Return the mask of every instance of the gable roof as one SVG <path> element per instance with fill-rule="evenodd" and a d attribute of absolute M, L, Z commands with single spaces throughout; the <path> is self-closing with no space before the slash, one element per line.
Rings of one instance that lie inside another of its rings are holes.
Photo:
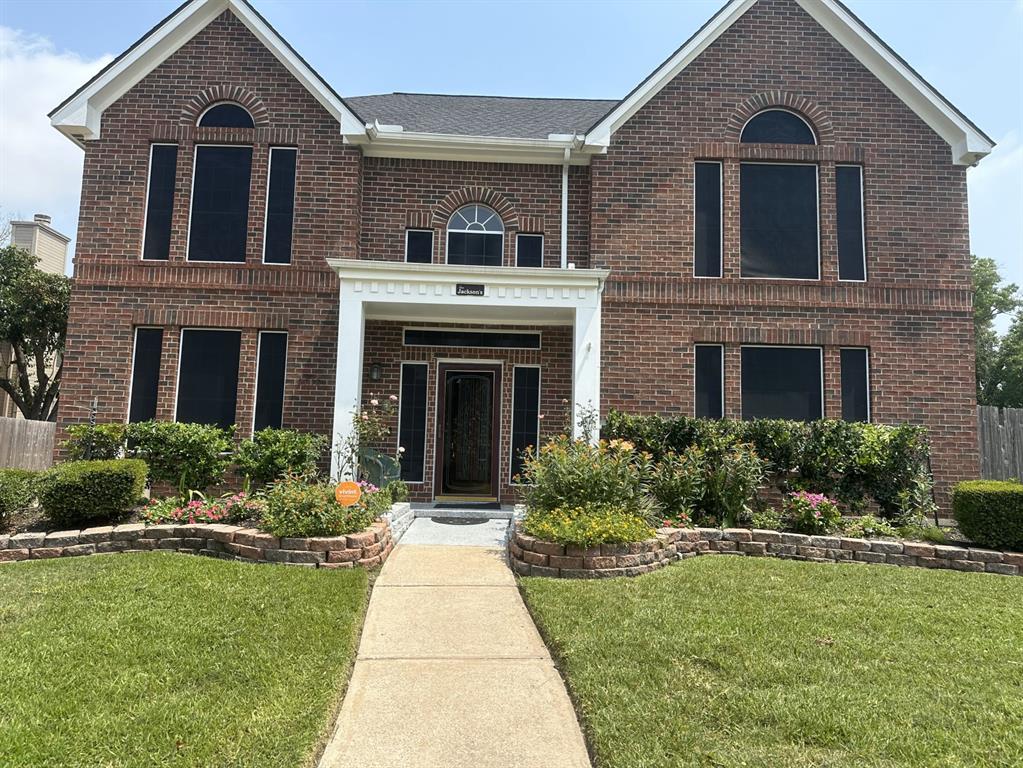
<path fill-rule="evenodd" d="M 619 102 L 615 100 L 602 100 L 398 93 L 351 97 L 346 101 L 368 120 L 387 125 L 401 125 L 405 130 L 421 133 L 497 137 L 546 139 L 552 134 L 581 134 Z"/>
<path fill-rule="evenodd" d="M 345 101 L 246 0 L 187 0 L 50 113 L 51 124 L 77 143 L 100 137 L 102 112 L 225 11 L 229 9 L 340 124 L 342 133 L 348 136 L 365 136 L 365 123 Z"/>
<path fill-rule="evenodd" d="M 862 64 L 950 145 L 953 162 L 960 165 L 973 165 L 993 150 L 994 142 L 925 80 L 838 0 L 794 0 L 803 9 Z M 587 130 L 585 144 L 592 147 L 607 147 L 615 131 L 630 118 L 751 8 L 759 0 L 730 0 L 674 53 L 631 92 Z"/>

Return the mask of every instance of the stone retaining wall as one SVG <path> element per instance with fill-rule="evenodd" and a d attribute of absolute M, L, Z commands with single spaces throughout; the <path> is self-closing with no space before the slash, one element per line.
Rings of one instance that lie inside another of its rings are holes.
<path fill-rule="evenodd" d="M 659 568 L 673 560 L 708 554 L 764 556 L 828 563 L 839 562 L 884 564 L 898 566 L 910 566 L 1012 575 L 1023 575 L 1023 553 L 885 539 L 868 540 L 835 536 L 816 536 L 757 529 L 718 529 L 714 528 L 672 529 L 658 529 L 656 539 L 630 544 L 604 545 L 588 549 L 553 544 L 516 532 L 509 545 L 513 569 L 520 575 L 547 576 L 569 578 L 597 578 L 613 576 L 635 576 Z"/>
<path fill-rule="evenodd" d="M 221 524 L 167 525 L 130 524 L 51 532 L 27 532 L 14 535 L 0 535 L 0 563 L 7 562 L 108 553 L 165 550 L 243 561 L 279 563 L 296 566 L 330 568 L 376 567 L 384 562 L 394 546 L 389 523 L 384 519 L 374 523 L 364 532 L 339 536 L 299 538 L 279 538 L 252 528 Z"/>

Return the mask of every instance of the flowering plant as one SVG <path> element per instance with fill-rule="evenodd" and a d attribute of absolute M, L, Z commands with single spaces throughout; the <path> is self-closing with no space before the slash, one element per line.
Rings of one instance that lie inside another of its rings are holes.
<path fill-rule="evenodd" d="M 785 499 L 784 508 L 785 517 L 790 527 L 799 532 L 809 534 L 825 534 L 836 530 L 841 521 L 841 513 L 836 503 L 824 494 L 814 493 L 801 490 L 787 494 Z"/>
<path fill-rule="evenodd" d="M 660 527 L 671 528 L 684 528 L 693 526 L 690 514 L 683 512 L 664 517 L 660 522 Z"/>
<path fill-rule="evenodd" d="M 183 504 L 179 498 L 153 499 L 139 514 L 143 521 L 150 524 L 173 523 L 191 524 L 202 523 L 219 523 L 258 518 L 266 508 L 264 502 L 243 492 L 226 495 L 215 499 L 206 499 L 201 493 L 193 492 L 190 500 Z"/>

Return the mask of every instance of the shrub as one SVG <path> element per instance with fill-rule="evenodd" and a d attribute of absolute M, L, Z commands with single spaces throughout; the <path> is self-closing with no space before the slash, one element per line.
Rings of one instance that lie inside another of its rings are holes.
<path fill-rule="evenodd" d="M 30 470 L 11 468 L 2 468 L 0 472 L 0 531 L 8 527 L 12 514 L 29 506 L 35 498 L 38 473 Z"/>
<path fill-rule="evenodd" d="M 987 547 L 1023 551 L 1023 484 L 1010 481 L 977 480 L 961 482 L 953 489 L 952 505 L 953 514 L 963 535 L 973 542 Z"/>
<path fill-rule="evenodd" d="M 750 506 L 764 480 L 763 463 L 749 445 L 739 444 L 708 453 L 706 464 L 705 492 L 701 506 L 702 522 L 708 523 L 712 522 L 719 523 L 726 527 L 733 527 L 752 514 Z"/>
<path fill-rule="evenodd" d="M 654 536 L 655 532 L 645 520 L 626 507 L 607 505 L 588 504 L 580 507 L 564 507 L 551 510 L 529 509 L 523 522 L 523 528 L 528 534 L 547 541 L 586 547 L 604 543 L 620 543 L 646 540 Z"/>
<path fill-rule="evenodd" d="M 334 487 L 328 483 L 310 483 L 298 477 L 288 477 L 270 486 L 266 496 L 266 510 L 263 515 L 260 528 L 276 536 L 300 537 L 319 536 L 333 536 L 362 531 L 376 518 L 366 499 L 349 507 L 344 507 L 337 502 L 334 496 Z"/>
<path fill-rule="evenodd" d="M 94 460 L 113 459 L 121 457 L 124 451 L 126 432 L 126 425 L 118 423 L 92 425 L 88 424 L 73 425 L 67 428 L 68 439 L 64 441 L 63 445 L 70 460 Z"/>
<path fill-rule="evenodd" d="M 318 463 L 327 445 L 327 439 L 323 436 L 291 430 L 266 428 L 255 433 L 252 438 L 241 442 L 236 455 L 236 462 L 240 470 L 255 483 L 264 486 L 289 474 L 310 477 L 315 475 Z"/>
<path fill-rule="evenodd" d="M 151 481 L 167 483 L 177 488 L 183 498 L 190 489 L 202 491 L 222 481 L 229 462 L 228 452 L 232 449 L 233 427 L 227 431 L 217 426 L 185 423 L 148 421 L 129 425 L 127 432 L 130 455 L 144 459 L 149 467 Z"/>
<path fill-rule="evenodd" d="M 806 534 L 826 534 L 836 530 L 841 521 L 841 513 L 834 501 L 823 494 L 804 491 L 799 491 L 788 494 L 784 503 L 784 517 L 789 527 L 798 532 Z"/>
<path fill-rule="evenodd" d="M 661 514 L 664 518 L 681 522 L 690 520 L 694 510 L 700 505 L 704 495 L 706 466 L 703 450 L 697 446 L 691 446 L 682 455 L 670 451 L 657 465 L 650 483 L 650 492 L 658 504 Z"/>
<path fill-rule="evenodd" d="M 919 540 L 937 544 L 948 544 L 949 538 L 943 529 L 933 524 L 910 524 L 898 528 L 897 533 L 900 538 L 907 539 Z"/>
<path fill-rule="evenodd" d="M 864 515 L 850 520 L 842 521 L 841 527 L 844 534 L 851 537 L 860 538 L 895 537 L 901 535 L 899 531 L 888 522 L 873 515 Z"/>
<path fill-rule="evenodd" d="M 753 529 L 774 530 L 782 530 L 784 526 L 784 521 L 780 511 L 772 507 L 754 511 L 751 516 L 751 525 Z"/>
<path fill-rule="evenodd" d="M 401 480 L 393 480 L 383 488 L 390 493 L 392 503 L 398 503 L 407 502 L 410 497 L 408 486 Z"/>
<path fill-rule="evenodd" d="M 130 459 L 67 462 L 56 466 L 42 474 L 39 485 L 39 499 L 45 513 L 56 525 L 70 525 L 87 524 L 90 520 L 113 519 L 122 516 L 131 510 L 139 501 L 145 486 L 147 471 L 146 462 Z"/>
<path fill-rule="evenodd" d="M 522 495 L 529 510 L 546 511 L 595 507 L 627 509 L 632 514 L 647 516 L 652 512 L 652 503 L 648 493 L 653 467 L 649 454 L 635 450 L 632 443 L 622 440 L 602 441 L 596 445 L 562 436 L 552 441 L 526 457 L 522 473 L 523 482 Z"/>
<path fill-rule="evenodd" d="M 260 518 L 266 507 L 264 500 L 250 495 L 244 492 L 240 492 L 213 499 L 206 499 L 201 493 L 194 493 L 192 498 L 184 504 L 177 497 L 161 500 L 153 499 L 141 511 L 139 516 L 144 522 L 152 524 L 175 523 L 189 524 L 202 523 L 226 523 Z"/>

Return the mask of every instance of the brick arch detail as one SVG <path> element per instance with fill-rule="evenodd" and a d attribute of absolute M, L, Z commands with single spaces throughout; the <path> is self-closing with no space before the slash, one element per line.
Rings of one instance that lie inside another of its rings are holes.
<path fill-rule="evenodd" d="M 783 91 L 768 91 L 756 95 L 739 104 L 728 121 L 727 134 L 729 141 L 739 142 L 742 129 L 750 118 L 757 113 L 766 109 L 782 107 L 797 113 L 809 122 L 817 135 L 819 144 L 834 144 L 834 133 L 831 118 L 825 110 L 813 101 L 803 96 Z"/>
<path fill-rule="evenodd" d="M 466 187 L 447 194 L 433 209 L 432 220 L 433 227 L 444 228 L 452 214 L 464 205 L 475 203 L 486 205 L 494 209 L 501 218 L 506 229 L 519 229 L 519 215 L 514 205 L 501 193 L 486 187 Z"/>
<path fill-rule="evenodd" d="M 234 102 L 248 110 L 252 117 L 256 128 L 268 127 L 270 123 L 268 109 L 260 98 L 252 92 L 243 87 L 220 84 L 207 87 L 189 99 L 182 109 L 180 122 L 195 126 L 200 114 L 208 107 L 219 102 Z"/>

